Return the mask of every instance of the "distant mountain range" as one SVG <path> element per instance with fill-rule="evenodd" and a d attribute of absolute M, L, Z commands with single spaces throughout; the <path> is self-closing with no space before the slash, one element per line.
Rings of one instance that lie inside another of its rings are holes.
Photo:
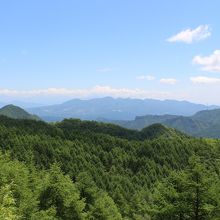
<path fill-rule="evenodd" d="M 126 121 L 120 120 L 113 121 L 105 120 L 105 122 L 110 122 L 121 126 L 127 128 L 132 129 L 136 129 L 140 130 L 150 125 L 157 123 L 159 123 L 178 130 L 190 135 L 201 137 L 220 138 L 220 109 L 215 109 L 213 110 L 206 110 L 200 111 L 192 116 L 188 116 L 166 115 L 153 115 L 139 116 L 135 118 L 135 120 Z"/>
<path fill-rule="evenodd" d="M 19 119 L 25 119 L 40 120 L 40 118 L 38 116 L 34 115 L 32 115 L 27 112 L 23 109 L 17 106 L 11 105 L 8 105 L 4 106 L 4 107 L 0 109 L 0 115 L 6 116 L 10 118 Z"/>
<path fill-rule="evenodd" d="M 200 104 L 196 104 L 185 101 L 166 100 L 162 101 L 161 100 L 145 99 L 134 99 L 126 98 L 128 99 L 118 98 L 115 99 L 110 97 L 103 98 L 99 98 L 87 100 L 74 99 L 64 103 L 55 105 L 39 107 L 35 108 L 26 108 L 27 111 L 31 113 L 39 116 L 43 119 L 47 121 L 59 121 L 65 118 L 77 118 L 85 120 L 100 120 L 104 119 L 111 120 L 132 120 L 138 115 L 145 115 L 149 114 L 160 115 L 165 114 L 178 115 L 189 116 L 194 114 L 199 111 L 204 110 L 217 108 L 217 106 L 208 106 Z"/>
<path fill-rule="evenodd" d="M 141 130 L 149 126 L 157 124 L 161 124 L 180 131 L 189 135 L 200 137 L 220 138 L 220 109 L 205 110 L 199 111 L 191 116 L 176 115 L 179 111 L 186 114 L 185 115 L 189 114 L 189 112 L 193 112 L 200 108 L 207 108 L 209 107 L 186 102 L 170 101 L 168 100 L 164 101 L 148 100 L 126 99 L 121 99 L 105 98 L 103 99 L 95 99 L 86 101 L 80 100 L 74 100 L 58 105 L 30 109 L 31 114 L 19 107 L 12 105 L 8 105 L 0 109 L 0 114 L 11 118 L 20 119 L 28 119 L 41 120 L 40 118 L 49 121 L 62 120 L 65 118 L 74 118 L 94 120 L 114 124 L 128 129 Z M 138 116 L 133 120 L 113 120 L 116 118 L 132 118 L 136 113 L 144 112 L 143 109 L 147 112 L 151 111 L 160 112 L 166 111 L 175 112 L 176 114 L 165 114 L 161 115 L 157 114 L 148 114 L 144 116 Z M 147 109 L 148 102 L 155 103 Z M 116 111 L 110 109 L 119 109 L 119 107 L 124 110 Z M 216 106 L 212 106 L 208 108 L 214 108 Z M 135 106 L 131 106 L 133 102 Z M 168 107 L 168 103 L 170 103 L 169 109 Z M 159 108 L 155 108 L 157 104 Z M 113 119 L 107 119 L 105 118 L 113 118 Z M 90 102 L 90 108 L 88 107 Z M 182 109 L 179 107 L 182 106 Z M 166 106 L 166 108 L 162 107 Z"/>

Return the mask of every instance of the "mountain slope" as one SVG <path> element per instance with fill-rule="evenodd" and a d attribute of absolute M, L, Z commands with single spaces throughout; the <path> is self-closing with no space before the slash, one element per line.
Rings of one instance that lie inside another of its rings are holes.
<path fill-rule="evenodd" d="M 159 115 L 164 114 L 184 115 L 188 116 L 196 113 L 197 112 L 208 108 L 207 106 L 198 104 L 194 104 L 189 102 L 183 101 L 166 100 L 162 101 L 161 100 L 145 99 L 144 100 L 138 99 L 130 99 L 116 98 L 106 97 L 104 98 L 99 98 L 95 99 L 87 100 L 74 99 L 59 105 L 46 106 L 37 108 L 28 109 L 28 111 L 39 116 L 47 121 L 57 121 L 61 120 L 65 118 L 77 118 L 85 120 L 96 120 L 102 118 L 110 120 L 131 120 L 138 115 L 155 114 Z M 214 106 L 209 107 L 213 110 Z"/>
<path fill-rule="evenodd" d="M 57 123 L 57 127 L 61 128 L 66 133 L 78 133 L 83 134 L 87 136 L 91 134 L 96 134 L 96 133 L 105 135 L 109 135 L 114 137 L 126 139 L 131 140 L 135 140 L 139 141 L 143 140 L 159 138 L 160 137 L 173 138 L 178 136 L 182 137 L 186 135 L 178 131 L 160 124 L 154 124 L 148 127 L 147 127 L 140 131 L 127 129 L 113 124 L 99 122 L 93 121 L 83 121 L 75 119 L 66 119 L 61 122 Z"/>
<path fill-rule="evenodd" d="M 150 125 L 158 123 L 163 124 L 164 124 L 164 122 L 170 119 L 174 119 L 180 117 L 176 115 L 147 115 L 145 116 L 137 116 L 136 115 L 135 120 L 112 120 L 100 119 L 100 121 L 107 122 L 119 125 L 120 126 L 130 129 L 135 129 L 140 130 Z"/>
<path fill-rule="evenodd" d="M 145 137 L 147 139 L 164 138 L 173 138 L 182 137 L 186 136 L 182 133 L 174 129 L 170 128 L 167 127 L 161 124 L 153 124 L 147 127 L 142 129 L 140 132 L 143 138 L 144 141 Z"/>
<path fill-rule="evenodd" d="M 178 130 L 190 135 L 201 137 L 220 138 L 220 109 L 215 109 L 213 110 L 209 110 L 201 111 L 192 116 L 188 117 L 184 116 L 168 115 L 153 115 L 139 116 L 134 119 L 136 120 L 126 121 L 108 121 L 110 122 L 126 128 L 133 129 L 141 130 L 145 127 L 155 123 L 160 123 L 167 126 Z"/>
<path fill-rule="evenodd" d="M 179 117 L 172 119 L 166 120 L 162 123 L 168 126 L 179 130 L 188 134 L 195 135 L 197 135 L 198 132 L 202 131 L 202 130 L 207 128 L 209 125 L 206 121 L 202 121 L 194 119 L 191 117 L 187 117 L 179 116 Z"/>
<path fill-rule="evenodd" d="M 196 114 L 191 117 L 196 120 L 205 122 L 211 124 L 220 124 L 220 109 L 214 109 L 212 110 L 205 110 L 197 112 Z"/>
<path fill-rule="evenodd" d="M 38 116 L 32 115 L 27 112 L 21 108 L 13 105 L 7 105 L 3 107 L 0 110 L 0 115 L 2 115 L 6 116 L 10 118 L 19 119 L 27 119 L 40 120 L 40 118 Z"/>

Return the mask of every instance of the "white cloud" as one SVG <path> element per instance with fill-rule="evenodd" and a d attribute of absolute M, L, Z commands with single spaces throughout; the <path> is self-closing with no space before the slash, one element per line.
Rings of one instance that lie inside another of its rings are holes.
<path fill-rule="evenodd" d="M 104 68 L 100 68 L 95 71 L 99 72 L 103 72 L 103 73 L 107 72 L 111 72 L 112 70 L 112 68 L 106 67 Z"/>
<path fill-rule="evenodd" d="M 179 89 L 175 91 L 170 91 L 152 90 L 125 88 L 115 88 L 108 86 L 96 86 L 91 88 L 79 89 L 75 88 L 71 89 L 63 88 L 50 88 L 44 89 L 26 90 L 0 89 L 0 97 L 2 101 L 11 102 L 14 100 L 22 100 L 26 102 L 30 102 L 30 101 L 38 103 L 44 103 L 44 105 L 53 104 L 75 98 L 88 99 L 96 97 L 103 97 L 108 96 L 126 98 L 136 98 L 143 99 L 148 98 L 164 100 L 165 99 L 186 100 L 194 102 L 207 104 L 208 103 L 212 104 L 214 103 L 220 105 L 219 96 L 220 92 L 220 88 L 219 84 L 212 84 L 212 89 L 208 86 L 201 86 L 196 89 L 193 86 L 188 89 Z"/>
<path fill-rule="evenodd" d="M 151 75 L 140 75 L 139 77 L 138 75 L 136 79 L 139 80 L 146 80 L 151 81 L 155 79 L 155 77 Z"/>
<path fill-rule="evenodd" d="M 203 66 L 200 68 L 204 71 L 213 72 L 220 72 L 220 50 L 215 50 L 211 55 L 207 56 L 199 56 L 199 55 L 194 57 L 193 62 L 195 64 Z"/>
<path fill-rule="evenodd" d="M 175 42 L 181 42 L 189 44 L 194 43 L 192 42 L 197 42 L 207 38 L 211 36 L 211 33 L 210 29 L 208 25 L 201 25 L 194 29 L 189 29 L 191 28 L 182 31 L 179 33 L 167 39 L 167 41 L 172 43 Z"/>
<path fill-rule="evenodd" d="M 161 80 L 160 78 L 160 83 L 164 84 L 175 85 L 177 82 L 177 80 L 173 78 L 162 78 Z"/>
<path fill-rule="evenodd" d="M 195 77 L 191 77 L 190 80 L 192 83 L 197 84 L 219 84 L 220 82 L 220 78 L 216 78 L 201 76 L 197 76 Z"/>
<path fill-rule="evenodd" d="M 134 88 L 135 89 L 123 88 L 113 88 L 109 86 L 99 86 L 99 85 L 94 87 L 85 89 L 78 89 L 56 88 L 41 89 L 33 90 L 20 90 L 4 89 L 0 89 L 0 96 L 21 97 L 43 97 L 47 96 L 52 97 L 61 97 L 59 96 L 66 97 L 76 97 L 80 98 L 105 96 L 120 97 L 125 98 L 129 97 L 134 98 L 154 98 L 161 99 L 170 98 L 172 94 L 168 92 L 162 91 L 146 90 Z"/>

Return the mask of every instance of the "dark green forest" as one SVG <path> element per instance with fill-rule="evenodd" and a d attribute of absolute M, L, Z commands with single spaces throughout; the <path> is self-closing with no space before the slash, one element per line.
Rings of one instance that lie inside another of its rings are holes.
<path fill-rule="evenodd" d="M 155 124 L 140 131 L 125 129 L 115 125 L 102 123 L 67 119 L 61 122 L 51 124 L 40 121 L 17 119 L 11 119 L 0 115 L 0 220 L 18 220 L 22 219 L 41 220 L 139 220 L 220 220 L 220 140 L 199 138 L 193 138 L 182 133 L 159 124 Z"/>

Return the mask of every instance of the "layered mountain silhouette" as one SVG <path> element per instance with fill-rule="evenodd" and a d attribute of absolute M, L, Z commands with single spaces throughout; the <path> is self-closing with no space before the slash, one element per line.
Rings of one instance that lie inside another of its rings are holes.
<path fill-rule="evenodd" d="M 76 99 L 57 105 L 48 106 L 33 108 L 26 111 L 19 107 L 12 105 L 8 105 L 0 109 L 0 115 L 5 115 L 5 116 L 17 119 L 29 119 L 40 120 L 40 118 L 46 121 L 60 121 L 66 118 L 76 118 L 84 120 L 95 120 L 103 122 L 106 122 L 118 125 L 128 129 L 141 130 L 151 125 L 158 124 L 166 125 L 165 127 L 173 128 L 189 135 L 200 137 L 220 138 L 220 109 L 214 109 L 218 106 L 212 106 L 208 107 L 204 105 L 195 104 L 188 102 L 184 102 L 168 100 L 161 101 L 148 99 L 144 100 L 134 99 L 116 99 L 108 97 L 104 98 L 87 100 L 82 100 Z M 212 110 L 203 110 L 208 108 Z M 136 116 L 138 115 L 146 115 L 144 116 Z M 89 126 L 88 121 L 86 126 Z"/>
<path fill-rule="evenodd" d="M 201 137 L 220 138 L 220 109 L 216 109 L 212 110 L 208 110 L 200 111 L 192 116 L 188 116 L 164 115 L 153 115 L 139 116 L 134 119 L 136 120 L 124 121 L 112 121 L 110 122 L 130 129 L 135 129 L 140 130 L 152 124 L 159 123 L 178 130 L 190 135 Z"/>
<path fill-rule="evenodd" d="M 116 98 L 107 97 L 103 98 L 99 98 L 87 100 L 74 99 L 61 104 L 27 109 L 27 110 L 33 114 L 39 115 L 43 119 L 47 121 L 59 121 L 65 118 L 77 118 L 85 120 L 95 120 L 99 119 L 118 120 L 133 120 L 136 116 L 141 115 L 145 115 L 149 114 L 160 115 L 164 114 L 179 115 L 189 116 L 194 114 L 199 111 L 203 110 L 212 109 L 216 108 L 216 106 L 209 106 L 198 104 L 191 103 L 186 101 L 164 100 L 165 101 L 150 99 L 144 99 Z"/>

